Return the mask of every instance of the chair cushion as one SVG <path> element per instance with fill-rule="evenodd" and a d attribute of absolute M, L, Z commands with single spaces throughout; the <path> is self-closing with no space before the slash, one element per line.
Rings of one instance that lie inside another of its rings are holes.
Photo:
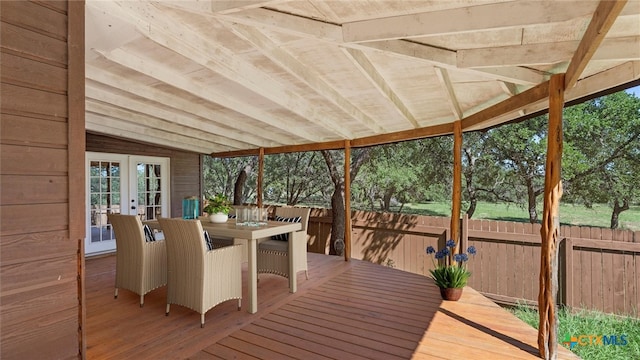
<path fill-rule="evenodd" d="M 285 222 L 294 223 L 300 223 L 302 219 L 299 215 L 298 217 L 287 218 L 276 216 L 275 221 Z M 287 233 L 283 233 L 285 234 L 280 234 L 272 236 L 271 239 L 274 240 L 284 241 L 288 241 L 288 238 L 289 234 Z"/>
<path fill-rule="evenodd" d="M 149 226 L 149 225 L 144 224 L 146 225 L 143 225 L 143 229 L 145 237 L 146 242 L 149 242 L 156 241 L 155 235 L 154 234 L 152 230 Z"/>
<path fill-rule="evenodd" d="M 209 251 L 214 249 L 213 241 L 212 240 L 210 236 L 206 230 L 204 230 L 203 233 L 205 241 L 206 246 Z"/>

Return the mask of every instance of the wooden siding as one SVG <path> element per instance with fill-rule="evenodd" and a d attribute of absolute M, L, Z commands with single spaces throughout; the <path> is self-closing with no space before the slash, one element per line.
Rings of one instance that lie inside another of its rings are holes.
<path fill-rule="evenodd" d="M 88 151 L 97 152 L 127 154 L 133 155 L 148 156 L 166 157 L 170 158 L 171 216 L 174 217 L 182 216 L 182 198 L 189 196 L 199 196 L 201 193 L 202 182 L 201 163 L 201 155 L 196 153 L 181 151 L 143 143 L 138 143 L 113 137 L 105 136 L 92 133 L 86 133 L 87 142 L 86 147 Z"/>
<path fill-rule="evenodd" d="M 98 359 L 362 359 L 537 359 L 536 331 L 468 286 L 459 302 L 443 302 L 436 286 L 426 277 L 358 260 L 345 261 L 340 257 L 309 253 L 309 279 L 298 277 L 298 291 L 294 294 L 289 293 L 287 279 L 273 275 L 261 274 L 258 289 L 258 313 L 247 314 L 245 300 L 241 311 L 237 311 L 235 301 L 227 301 L 207 311 L 205 328 L 199 327 L 199 313 L 179 306 L 172 306 L 170 315 L 165 317 L 166 286 L 145 295 L 145 307 L 138 307 L 139 298 L 131 292 L 121 290 L 117 300 L 113 298 L 115 258 L 110 256 L 87 260 L 88 298 L 88 357 Z M 559 359 L 578 359 L 566 349 L 559 347 Z"/>
<path fill-rule="evenodd" d="M 558 303 L 577 308 L 593 309 L 611 313 L 637 315 L 640 305 L 640 232 L 571 226 L 561 226 L 562 239 L 559 257 L 559 280 Z M 470 220 L 463 224 L 464 247 L 474 245 L 479 253 L 467 263 L 472 274 L 469 285 L 495 301 L 507 304 L 523 301 L 532 305 L 537 303 L 540 265 L 540 224 L 483 220 Z M 388 214 L 358 211 L 353 212 L 352 257 L 427 276 L 428 270 L 433 268 L 432 258 L 424 253 L 427 246 L 442 248 L 448 237 L 449 218 L 423 216 Z M 331 228 L 331 215 L 327 209 L 313 209 L 309 224 L 310 245 L 309 251 L 327 254 Z"/>
<path fill-rule="evenodd" d="M 78 274 L 82 272 L 82 260 L 78 255 L 84 234 L 84 193 L 84 65 L 84 3 L 79 1 L 69 5 L 66 1 L 3 1 L 0 6 L 1 36 L 0 46 L 1 77 L 0 180 L 2 184 L 0 199 L 0 301 L 1 305 L 0 354 L 1 359 L 28 359 L 46 356 L 61 359 L 77 358 L 83 345 L 81 332 L 83 317 L 81 306 L 83 290 Z"/>

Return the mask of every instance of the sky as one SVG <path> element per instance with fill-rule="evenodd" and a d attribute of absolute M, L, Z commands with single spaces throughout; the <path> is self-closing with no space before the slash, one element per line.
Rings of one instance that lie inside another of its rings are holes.
<path fill-rule="evenodd" d="M 638 86 L 624 90 L 627 92 L 633 94 L 637 97 L 640 98 L 640 86 Z"/>

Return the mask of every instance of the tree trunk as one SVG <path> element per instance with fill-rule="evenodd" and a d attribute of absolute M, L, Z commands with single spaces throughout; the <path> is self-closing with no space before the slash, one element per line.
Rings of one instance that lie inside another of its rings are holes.
<path fill-rule="evenodd" d="M 475 191 L 473 197 L 470 197 L 470 204 L 466 212 L 466 215 L 467 213 L 469 219 L 471 219 L 476 209 L 477 205 L 477 198 L 475 195 Z"/>
<path fill-rule="evenodd" d="M 247 173 L 245 169 L 241 170 L 238 176 L 234 185 L 234 197 L 233 204 L 236 205 L 242 205 L 243 201 L 243 189 L 246 182 L 247 177 Z"/>
<path fill-rule="evenodd" d="M 344 212 L 345 212 L 343 194 L 342 183 L 336 185 L 331 199 L 332 209 L 332 227 L 329 252 L 330 255 L 343 255 L 344 247 L 345 219 Z"/>
<path fill-rule="evenodd" d="M 614 202 L 614 206 L 611 217 L 610 227 L 611 229 L 615 229 L 619 227 L 619 214 L 624 211 L 629 209 L 629 203 L 628 199 L 623 200 L 623 202 L 622 207 L 620 204 L 617 198 Z"/>
<path fill-rule="evenodd" d="M 536 207 L 536 202 L 537 194 L 534 188 L 533 181 L 529 178 L 526 183 L 527 187 L 528 199 L 528 210 L 530 223 L 535 224 L 537 221 L 538 215 Z"/>

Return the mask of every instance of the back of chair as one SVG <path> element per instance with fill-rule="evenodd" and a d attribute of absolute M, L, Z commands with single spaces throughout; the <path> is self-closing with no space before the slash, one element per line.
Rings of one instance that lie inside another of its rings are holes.
<path fill-rule="evenodd" d="M 199 220 L 192 220 L 160 218 L 159 223 L 164 233 L 167 249 L 167 277 L 168 289 L 167 293 L 168 303 L 176 303 L 181 304 L 192 302 L 193 293 L 201 293 L 204 286 L 204 280 L 203 276 L 204 268 L 204 255 L 206 251 L 202 225 Z"/>
<path fill-rule="evenodd" d="M 301 217 L 301 222 L 302 227 L 301 231 L 307 232 L 308 223 L 310 215 L 310 208 L 296 207 L 276 207 L 276 216 L 287 218 Z"/>
<path fill-rule="evenodd" d="M 108 215 L 108 220 L 111 224 L 115 233 L 116 243 L 116 248 L 117 266 L 125 263 L 129 265 L 136 264 L 136 267 L 142 268 L 143 251 L 143 247 L 145 240 L 142 223 L 137 215 L 126 215 L 113 213 Z"/>

